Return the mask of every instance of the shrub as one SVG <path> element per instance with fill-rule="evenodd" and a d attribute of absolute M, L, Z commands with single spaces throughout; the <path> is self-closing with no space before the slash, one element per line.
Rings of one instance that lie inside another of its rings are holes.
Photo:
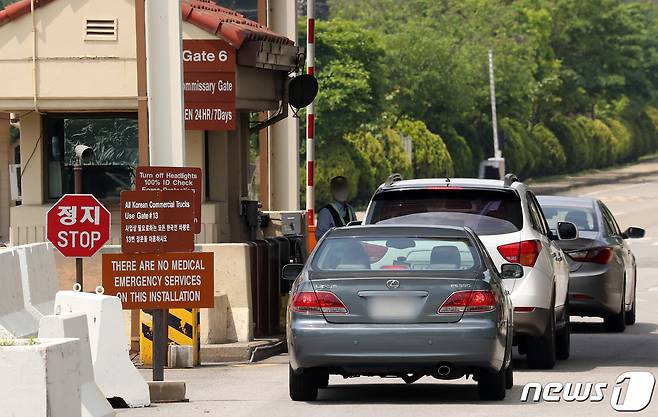
<path fill-rule="evenodd" d="M 354 145 L 344 140 L 337 140 L 329 144 L 322 144 L 316 148 L 316 155 L 318 156 L 316 160 L 314 176 L 316 207 L 318 209 L 332 200 L 329 186 L 331 178 L 335 176 L 341 175 L 346 177 L 349 183 L 350 197 L 353 199 L 358 197 L 358 189 L 363 163 L 359 164 L 355 162 L 355 155 L 359 156 L 359 152 L 355 149 Z M 304 180 L 300 183 L 305 185 L 305 171 L 301 170 Z"/>
<path fill-rule="evenodd" d="M 540 124 L 531 127 L 530 136 L 533 143 L 538 149 L 538 154 L 533 158 L 537 161 L 532 175 L 554 175 L 564 172 L 566 165 L 566 156 L 563 148 L 556 136 L 544 125 Z"/>
<path fill-rule="evenodd" d="M 458 177 L 469 177 L 476 176 L 477 172 L 477 166 L 474 162 L 474 157 L 472 151 L 465 138 L 458 134 L 455 130 L 451 128 L 442 133 L 441 135 L 453 162 L 453 167 L 454 175 Z"/>
<path fill-rule="evenodd" d="M 616 162 L 622 162 L 627 161 L 631 153 L 631 133 L 627 127 L 618 119 L 606 119 L 605 122 L 609 128 L 614 137 L 614 143 L 615 147 L 613 151 L 613 157 Z"/>
<path fill-rule="evenodd" d="M 577 171 L 591 167 L 591 149 L 589 143 L 589 138 L 583 127 L 576 119 L 561 115 L 557 115 L 551 119 L 548 127 L 553 132 L 563 148 L 566 158 L 566 166 L 568 171 Z"/>
<path fill-rule="evenodd" d="M 386 155 L 382 140 L 377 138 L 370 132 L 362 130 L 347 135 L 345 139 L 354 146 L 356 152 L 355 157 L 360 166 L 360 173 L 358 185 L 358 194 L 355 198 L 362 202 L 367 202 L 376 188 L 393 172 L 392 167 Z"/>
<path fill-rule="evenodd" d="M 413 176 L 416 178 L 428 178 L 450 176 L 454 175 L 453 161 L 443 140 L 440 136 L 429 131 L 425 124 L 421 121 L 413 120 L 401 120 L 394 126 L 394 130 L 403 136 L 410 138 L 413 144 L 412 151 L 412 162 Z"/>
<path fill-rule="evenodd" d="M 413 176 L 413 171 L 409 154 L 405 151 L 402 140 L 399 133 L 391 128 L 387 128 L 382 131 L 383 144 L 386 157 L 391 165 L 392 172 L 401 174 L 405 178 L 409 178 Z"/>
<path fill-rule="evenodd" d="M 515 173 L 520 176 L 527 176 L 532 170 L 533 162 L 531 156 L 528 155 L 529 151 L 526 145 L 526 138 L 527 132 L 519 122 L 508 118 L 503 118 L 500 123 L 499 130 L 500 136 L 502 140 L 502 149 L 506 164 L 506 171 Z"/>

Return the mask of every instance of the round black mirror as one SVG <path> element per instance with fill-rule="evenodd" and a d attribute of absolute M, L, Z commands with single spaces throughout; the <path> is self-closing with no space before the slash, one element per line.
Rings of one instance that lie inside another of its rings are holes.
<path fill-rule="evenodd" d="M 312 75 L 307 74 L 303 74 L 295 77 L 289 81 L 288 88 L 289 88 L 288 97 L 289 104 L 294 108 L 299 109 L 307 106 L 313 102 L 318 92 L 318 83 L 316 78 Z"/>

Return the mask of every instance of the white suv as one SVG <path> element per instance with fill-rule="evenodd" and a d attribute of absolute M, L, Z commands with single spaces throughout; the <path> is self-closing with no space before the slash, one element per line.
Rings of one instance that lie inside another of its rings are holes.
<path fill-rule="evenodd" d="M 504 263 L 517 263 L 523 265 L 524 273 L 522 278 L 505 280 L 506 287 L 510 294 L 514 308 L 514 327 L 515 341 L 521 354 L 527 354 L 529 368 L 553 369 L 556 359 L 568 359 L 570 348 L 570 333 L 567 297 L 569 270 L 564 254 L 555 241 L 559 238 L 552 233 L 534 194 L 514 176 L 509 174 L 502 180 L 462 179 L 430 179 L 404 180 L 395 173 L 376 191 L 370 203 L 363 224 L 422 224 L 464 226 L 470 227 L 482 240 L 498 268 Z M 561 223 L 558 227 L 561 239 L 575 239 L 578 231 L 572 223 Z"/>

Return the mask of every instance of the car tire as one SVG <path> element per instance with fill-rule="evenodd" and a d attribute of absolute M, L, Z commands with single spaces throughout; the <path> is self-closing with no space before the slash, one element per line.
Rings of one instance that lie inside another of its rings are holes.
<path fill-rule="evenodd" d="M 506 368 L 502 368 L 499 372 L 482 371 L 478 376 L 477 390 L 479 399 L 485 401 L 500 401 L 504 399 L 506 394 L 506 387 L 507 383 L 506 378 L 507 373 Z"/>
<path fill-rule="evenodd" d="M 507 368 L 506 367 L 505 378 L 505 388 L 508 389 L 512 389 L 514 385 L 514 375 L 512 362 L 510 357 L 510 362 Z"/>
<path fill-rule="evenodd" d="M 556 362 L 556 340 L 555 317 L 555 313 L 554 304 L 552 304 L 546 329 L 544 335 L 531 341 L 527 353 L 527 359 L 528 367 L 532 369 L 553 369 Z"/>
<path fill-rule="evenodd" d="M 634 290 L 631 310 L 625 313 L 625 321 L 626 325 L 631 325 L 635 324 L 636 320 L 636 288 L 635 286 Z"/>
<path fill-rule="evenodd" d="M 317 387 L 317 388 L 324 389 L 328 387 L 329 383 L 329 373 L 323 370 L 318 369 L 315 373 L 315 383 Z"/>
<path fill-rule="evenodd" d="M 294 401 L 313 401 L 317 398 L 318 390 L 315 374 L 310 370 L 306 370 L 298 374 L 295 373 L 289 364 L 289 396 Z"/>
<path fill-rule="evenodd" d="M 626 323 L 625 300 L 625 286 L 622 291 L 620 312 L 616 314 L 611 315 L 604 318 L 604 324 L 607 331 L 617 333 L 621 333 L 625 331 Z"/>
<path fill-rule="evenodd" d="M 565 319 L 564 317 L 565 322 L 563 328 L 557 332 L 556 343 L 556 358 L 559 360 L 567 360 L 570 356 L 570 318 L 569 313 L 568 306 L 565 306 Z"/>

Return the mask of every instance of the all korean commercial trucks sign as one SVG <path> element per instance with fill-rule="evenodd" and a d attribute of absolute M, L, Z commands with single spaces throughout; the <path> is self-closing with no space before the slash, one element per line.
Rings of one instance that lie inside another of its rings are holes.
<path fill-rule="evenodd" d="M 47 238 L 65 257 L 91 257 L 110 239 L 110 213 L 93 195 L 83 194 L 66 194 L 47 212 Z"/>

